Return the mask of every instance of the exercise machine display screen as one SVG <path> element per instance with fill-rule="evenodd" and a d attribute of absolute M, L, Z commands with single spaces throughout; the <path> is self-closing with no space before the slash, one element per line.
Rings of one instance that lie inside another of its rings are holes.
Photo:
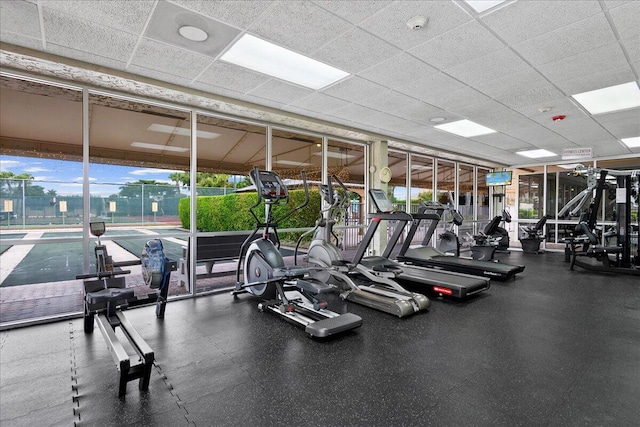
<path fill-rule="evenodd" d="M 278 175 L 270 171 L 259 171 L 258 178 L 260 182 L 261 196 L 267 199 L 286 199 L 288 196 L 287 188 L 286 187 Z"/>
<path fill-rule="evenodd" d="M 387 195 L 383 190 L 377 189 L 370 189 L 369 192 L 373 201 L 378 212 L 387 213 L 392 212 L 395 210 L 390 200 Z"/>
<path fill-rule="evenodd" d="M 105 223 L 103 222 L 90 222 L 90 230 L 91 234 L 97 237 L 98 237 L 102 236 L 105 232 Z"/>

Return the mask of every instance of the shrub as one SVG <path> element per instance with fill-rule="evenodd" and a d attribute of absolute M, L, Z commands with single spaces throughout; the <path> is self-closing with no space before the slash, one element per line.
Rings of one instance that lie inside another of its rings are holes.
<path fill-rule="evenodd" d="M 255 220 L 248 209 L 256 202 L 257 193 L 235 193 L 221 196 L 198 196 L 196 201 L 197 205 L 197 229 L 205 232 L 251 230 L 255 228 Z M 292 228 L 313 227 L 320 214 L 320 195 L 318 190 L 309 190 L 309 204 L 304 208 L 285 220 L 278 228 Z M 289 204 L 274 206 L 273 214 L 276 219 L 283 216 L 287 212 L 302 203 L 304 196 L 304 190 L 291 190 L 289 194 Z M 184 198 L 179 201 L 178 210 L 183 228 L 190 228 L 190 198 Z M 259 207 L 254 210 L 261 221 L 264 221 L 264 209 Z M 289 240 L 289 232 L 280 236 L 282 240 Z"/>

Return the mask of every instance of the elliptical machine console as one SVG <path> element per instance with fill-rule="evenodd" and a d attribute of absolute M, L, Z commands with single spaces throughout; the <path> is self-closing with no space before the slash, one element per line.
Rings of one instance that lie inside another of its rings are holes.
<path fill-rule="evenodd" d="M 257 190 L 258 197 L 255 203 L 250 207 L 250 211 L 256 222 L 256 227 L 251 235 L 246 239 L 241 248 L 236 274 L 236 288 L 232 293 L 235 299 L 238 294 L 248 292 L 264 300 L 257 306 L 261 311 L 265 309 L 282 316 L 292 322 L 304 327 L 309 337 L 324 338 L 359 327 L 362 323 L 362 318 L 351 313 L 341 314 L 328 310 L 326 302 L 321 299 L 321 295 L 337 291 L 334 287 L 320 282 L 308 276 L 308 269 L 296 267 L 286 267 L 282 256 L 278 250 L 280 243 L 277 231 L 278 224 L 307 205 L 309 200 L 308 188 L 305 171 L 301 172 L 305 194 L 305 201 L 279 218 L 273 218 L 273 205 L 288 203 L 289 196 L 286 186 L 275 172 L 260 170 L 255 166 L 249 175 Z M 265 207 L 265 220 L 261 221 L 254 209 L 264 203 Z M 261 238 L 255 238 L 261 228 L 264 230 Z M 270 240 L 270 236 L 273 231 L 275 243 Z M 243 281 L 239 278 L 243 270 Z"/>

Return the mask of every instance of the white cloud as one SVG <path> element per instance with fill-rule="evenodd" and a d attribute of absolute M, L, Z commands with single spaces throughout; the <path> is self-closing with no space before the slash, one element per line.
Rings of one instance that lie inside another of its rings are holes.
<path fill-rule="evenodd" d="M 146 168 L 148 169 L 143 169 L 135 170 L 129 173 L 132 175 L 138 176 L 139 175 L 154 175 L 166 173 L 168 174 L 176 172 L 175 170 L 161 169 L 156 169 Z"/>
<path fill-rule="evenodd" d="M 12 160 L 0 159 L 0 169 L 4 170 L 14 168 L 20 165 L 19 161 Z"/>
<path fill-rule="evenodd" d="M 30 167 L 25 169 L 25 172 L 33 173 L 38 172 L 49 172 L 52 170 L 40 167 Z"/>

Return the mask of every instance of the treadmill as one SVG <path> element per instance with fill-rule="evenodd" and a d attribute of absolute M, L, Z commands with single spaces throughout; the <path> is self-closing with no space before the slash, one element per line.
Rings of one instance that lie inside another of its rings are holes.
<path fill-rule="evenodd" d="M 412 221 L 412 216 L 402 211 L 394 211 L 393 207 L 385 192 L 379 189 L 370 189 L 369 193 L 377 209 L 377 213 L 369 214 L 370 223 L 354 257 L 353 263 L 362 265 L 375 271 L 387 271 L 395 273 L 394 279 L 407 288 L 421 292 L 430 291 L 439 295 L 459 299 L 463 299 L 487 290 L 490 286 L 490 279 L 483 277 L 453 272 L 436 270 L 419 266 L 410 265 L 390 260 L 389 256 L 403 232 L 407 223 Z M 367 249 L 379 225 L 381 220 L 398 221 L 393 234 L 381 256 L 364 256 Z"/>
<path fill-rule="evenodd" d="M 447 255 L 443 252 L 429 245 L 430 241 L 441 218 L 443 213 L 446 208 L 438 202 L 423 202 L 417 214 L 413 215 L 412 225 L 397 257 L 399 261 L 409 264 L 448 271 L 464 273 L 502 280 L 514 278 L 516 274 L 524 271 L 525 265 L 512 265 L 504 263 L 478 260 Z M 431 220 L 425 236 L 421 244 L 416 246 L 409 246 L 421 222 Z"/>

